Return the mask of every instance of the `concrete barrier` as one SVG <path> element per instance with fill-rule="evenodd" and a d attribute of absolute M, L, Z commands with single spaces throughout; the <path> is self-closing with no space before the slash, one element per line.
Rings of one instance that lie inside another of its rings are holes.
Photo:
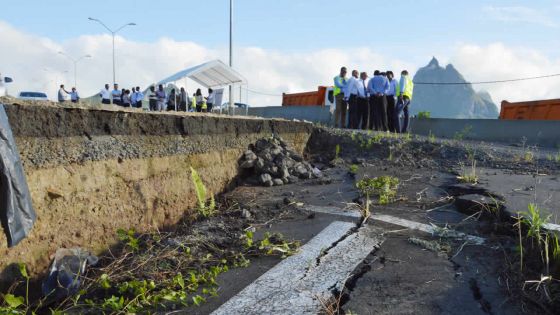
<path fill-rule="evenodd" d="M 560 148 L 560 121 L 541 121 L 519 120 L 476 119 L 475 119 L 411 119 L 411 132 L 415 134 L 427 136 L 431 133 L 437 137 L 444 138 L 454 138 L 461 137 L 468 140 L 474 140 L 494 142 L 500 142 L 512 144 L 521 144 L 524 140 L 527 145 L 535 145 L 552 148 Z"/>
<path fill-rule="evenodd" d="M 14 248 L 7 248 L 4 234 L 0 233 L 0 270 L 16 262 L 25 262 L 34 276 L 46 268 L 57 248 L 83 247 L 99 253 L 115 243 L 117 228 L 132 229 L 142 232 L 171 227 L 183 218 L 192 214 L 189 210 L 195 207 L 196 197 L 189 170 L 191 166 L 198 171 L 211 194 L 220 193 L 229 187 L 237 174 L 237 161 L 250 144 L 261 138 L 277 133 L 297 151 L 302 153 L 313 128 L 311 124 L 281 120 L 229 117 L 201 114 L 175 114 L 126 111 L 94 110 L 48 106 L 6 104 L 6 110 L 24 168 L 33 203 L 37 213 L 37 221 L 28 237 Z M 10 283 L 17 273 L 5 272 L 0 273 L 0 286 Z"/>
<path fill-rule="evenodd" d="M 326 106 L 271 106 L 269 107 L 253 107 L 248 109 L 248 115 L 269 118 L 282 118 L 291 120 L 293 119 L 304 120 L 325 125 L 331 125 L 333 119 L 330 111 L 330 107 Z"/>

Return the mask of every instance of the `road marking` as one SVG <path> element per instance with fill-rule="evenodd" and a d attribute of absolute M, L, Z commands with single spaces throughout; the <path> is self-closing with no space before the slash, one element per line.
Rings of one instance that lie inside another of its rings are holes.
<path fill-rule="evenodd" d="M 410 229 L 417 230 L 440 237 L 452 238 L 464 240 L 479 245 L 484 244 L 485 240 L 484 238 L 467 234 L 453 230 L 432 225 L 425 224 L 400 218 L 394 216 L 381 214 L 372 214 L 369 219 L 401 226 Z M 333 207 L 314 206 L 309 205 L 304 208 L 310 211 L 329 214 L 345 216 L 356 218 L 360 218 L 361 216 L 358 209 L 350 210 Z"/>
<path fill-rule="evenodd" d="M 382 242 L 375 228 L 366 226 L 354 231 L 356 224 L 336 221 L 332 223 L 320 233 L 300 249 L 297 254 L 286 259 L 267 272 L 211 314 L 216 315 L 253 314 L 317 314 L 322 309 L 321 300 L 326 300 L 332 296 L 332 290 L 341 289 L 352 271 Z"/>

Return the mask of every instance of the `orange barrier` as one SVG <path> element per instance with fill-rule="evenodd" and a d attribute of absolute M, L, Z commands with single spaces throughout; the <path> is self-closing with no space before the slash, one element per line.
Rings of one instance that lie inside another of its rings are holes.
<path fill-rule="evenodd" d="M 522 102 L 511 103 L 506 101 L 501 102 L 501 106 L 500 119 L 511 120 L 560 120 L 560 99 L 553 99 L 551 100 L 546 100 Z"/>
<path fill-rule="evenodd" d="M 325 99 L 327 90 L 327 86 L 319 86 L 317 91 L 297 93 L 293 93 L 289 94 L 284 93 L 283 96 L 282 106 L 325 106 Z"/>

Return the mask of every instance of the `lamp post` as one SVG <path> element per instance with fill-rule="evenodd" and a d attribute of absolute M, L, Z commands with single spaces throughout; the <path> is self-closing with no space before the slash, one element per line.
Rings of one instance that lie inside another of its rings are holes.
<path fill-rule="evenodd" d="M 229 66 L 233 68 L 233 0 L 230 0 L 229 15 L 230 15 L 229 32 Z M 233 88 L 231 84 L 229 87 L 229 106 L 228 110 L 234 106 L 233 95 Z"/>
<path fill-rule="evenodd" d="M 113 30 L 108 27 L 100 20 L 95 18 L 89 17 L 88 20 L 97 22 L 100 24 L 112 34 L 112 52 L 113 72 L 113 86 L 116 82 L 115 65 L 115 36 L 119 31 L 123 29 L 127 26 L 134 26 L 137 24 L 132 22 L 126 24 L 115 30 Z"/>
<path fill-rule="evenodd" d="M 92 56 L 88 54 L 80 57 L 76 59 L 68 55 L 61 51 L 60 50 L 59 54 L 64 56 L 71 60 L 73 62 L 74 66 L 74 87 L 77 88 L 77 63 L 82 60 L 86 58 L 92 58 Z"/>

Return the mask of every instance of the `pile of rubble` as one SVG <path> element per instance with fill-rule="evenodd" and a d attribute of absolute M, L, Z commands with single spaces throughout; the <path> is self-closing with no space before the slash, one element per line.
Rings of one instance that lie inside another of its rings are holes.
<path fill-rule="evenodd" d="M 286 142 L 276 136 L 268 139 L 260 139 L 255 144 L 251 144 L 240 160 L 239 165 L 247 179 L 247 184 L 262 185 L 267 187 L 283 185 L 296 182 L 301 179 L 311 179 L 321 177 L 321 172 L 317 169 L 312 167 L 309 163 L 305 162 L 302 156 L 289 149 Z"/>

